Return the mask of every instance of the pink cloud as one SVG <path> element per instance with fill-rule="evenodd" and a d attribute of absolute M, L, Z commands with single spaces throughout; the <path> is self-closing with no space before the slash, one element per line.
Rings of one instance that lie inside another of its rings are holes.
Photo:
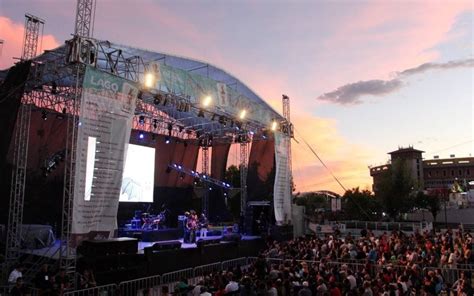
<path fill-rule="evenodd" d="M 15 23 L 10 19 L 6 17 L 0 16 L 0 38 L 4 40 L 4 42 L 0 59 L 0 69 L 4 69 L 9 67 L 13 65 L 17 60 L 13 59 L 21 57 L 23 44 L 24 28 L 24 23 Z M 39 48 L 40 45 L 38 45 L 38 54 L 40 54 L 40 50 L 45 50 L 52 49 L 59 46 L 59 42 L 51 35 L 44 35 L 42 41 L 42 49 Z"/>
<path fill-rule="evenodd" d="M 439 57 L 439 53 L 432 48 L 449 39 L 448 33 L 456 21 L 456 17 L 462 13 L 473 9 L 470 1 L 452 1 L 448 3 L 442 2 L 421 2 L 417 3 L 409 2 L 376 2 L 365 5 L 358 11 L 343 20 L 342 24 L 332 37 L 323 42 L 320 49 L 323 55 L 321 62 L 317 67 L 324 70 L 326 75 L 321 76 L 322 80 L 320 85 L 324 85 L 327 90 L 336 88 L 341 84 L 360 80 L 379 79 L 387 79 L 394 72 L 432 61 Z"/>

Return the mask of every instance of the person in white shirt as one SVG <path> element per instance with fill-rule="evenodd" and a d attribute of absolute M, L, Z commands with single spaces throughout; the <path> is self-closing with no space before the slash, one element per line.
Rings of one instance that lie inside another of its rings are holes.
<path fill-rule="evenodd" d="M 15 268 L 10 274 L 8 279 L 8 283 L 11 284 L 15 285 L 18 278 L 23 277 L 22 273 L 23 269 L 24 268 L 20 265 L 19 265 L 15 267 Z"/>
<path fill-rule="evenodd" d="M 357 283 L 356 279 L 353 274 L 351 270 L 348 270 L 347 274 L 349 275 L 346 277 L 350 284 L 350 289 L 353 290 L 357 287 Z"/>
<path fill-rule="evenodd" d="M 236 282 L 234 277 L 232 273 L 230 272 L 229 272 L 227 277 L 229 281 L 225 288 L 225 293 L 228 293 L 237 291 L 239 288 L 239 284 Z"/>

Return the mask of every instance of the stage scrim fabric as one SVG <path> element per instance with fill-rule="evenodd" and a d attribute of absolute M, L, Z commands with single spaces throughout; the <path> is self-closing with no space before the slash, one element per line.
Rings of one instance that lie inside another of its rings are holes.
<path fill-rule="evenodd" d="M 222 144 L 218 143 L 220 144 L 214 144 L 212 148 L 211 169 L 211 177 L 218 180 L 223 180 L 225 176 L 225 173 L 227 162 L 229 150 L 231 145 L 229 144 Z M 240 186 L 238 185 L 232 184 L 235 186 Z"/>
<path fill-rule="evenodd" d="M 274 168 L 274 160 L 275 154 L 274 139 L 267 139 L 269 140 L 254 141 L 252 144 L 250 154 L 249 156 L 247 184 L 248 200 L 261 200 L 267 197 L 273 189 L 273 185 L 271 188 L 263 188 L 266 182 L 269 177 L 274 177 L 271 174 Z"/>
<path fill-rule="evenodd" d="M 291 139 L 288 135 L 280 132 L 275 132 L 275 153 L 276 167 L 274 189 L 274 212 L 277 225 L 283 225 L 291 223 L 291 172 L 289 167 L 288 150 Z"/>
<path fill-rule="evenodd" d="M 157 135 L 155 147 L 156 148 L 155 161 L 155 187 L 183 187 L 192 186 L 193 178 L 189 176 L 185 176 L 184 179 L 181 179 L 178 172 L 174 170 L 167 172 L 168 165 L 175 163 L 184 167 L 195 170 L 196 168 L 197 160 L 199 149 L 194 140 L 188 140 L 187 144 L 186 146 L 183 142 L 177 143 L 173 137 L 169 144 L 165 144 L 165 136 Z"/>

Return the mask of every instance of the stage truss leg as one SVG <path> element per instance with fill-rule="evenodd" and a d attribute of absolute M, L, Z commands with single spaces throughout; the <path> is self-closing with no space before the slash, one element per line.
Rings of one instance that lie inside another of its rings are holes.
<path fill-rule="evenodd" d="M 203 147 L 202 148 L 202 173 L 206 175 L 209 175 L 209 147 L 205 146 Z M 209 216 L 209 190 L 208 186 L 206 182 L 204 182 L 203 185 L 205 189 L 204 194 L 202 198 L 202 211 L 208 218 Z"/>
<path fill-rule="evenodd" d="M 27 163 L 30 121 L 31 119 L 31 105 L 28 104 L 24 105 L 22 104 L 18 112 L 17 120 L 14 138 L 13 165 L 10 193 L 9 215 L 8 219 L 6 243 L 6 248 L 4 274 L 5 275 L 19 259 L 21 246 L 22 234 L 21 230 L 23 219 L 24 200 L 27 169 Z"/>
<path fill-rule="evenodd" d="M 94 15 L 94 0 L 77 0 L 75 30 L 74 34 L 81 37 L 91 37 L 93 32 Z"/>
<path fill-rule="evenodd" d="M 241 187 L 240 196 L 241 197 L 240 204 L 240 210 L 241 216 L 244 216 L 245 214 L 246 209 L 247 205 L 247 173 L 248 169 L 247 165 L 248 157 L 248 149 L 249 143 L 245 142 L 244 143 L 240 143 L 240 189 Z"/>
<path fill-rule="evenodd" d="M 75 99 L 71 107 L 70 113 L 67 119 L 67 125 L 64 180 L 62 216 L 61 236 L 60 255 L 60 267 L 64 269 L 72 280 L 74 276 L 76 264 L 76 250 L 75 245 L 72 240 L 71 233 L 73 214 L 75 176 L 77 136 L 77 131 L 79 124 L 79 110 L 81 99 L 81 94 L 83 74 L 83 68 L 79 64 L 76 69 L 76 76 Z"/>

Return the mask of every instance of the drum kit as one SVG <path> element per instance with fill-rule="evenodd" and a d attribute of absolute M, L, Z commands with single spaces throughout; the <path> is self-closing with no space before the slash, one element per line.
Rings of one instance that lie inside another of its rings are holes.
<path fill-rule="evenodd" d="M 142 224 L 142 229 L 145 230 L 149 230 L 158 229 L 162 228 L 165 224 L 166 220 L 166 211 L 164 210 L 157 215 L 153 215 L 149 213 L 143 213 L 141 214 Z"/>

